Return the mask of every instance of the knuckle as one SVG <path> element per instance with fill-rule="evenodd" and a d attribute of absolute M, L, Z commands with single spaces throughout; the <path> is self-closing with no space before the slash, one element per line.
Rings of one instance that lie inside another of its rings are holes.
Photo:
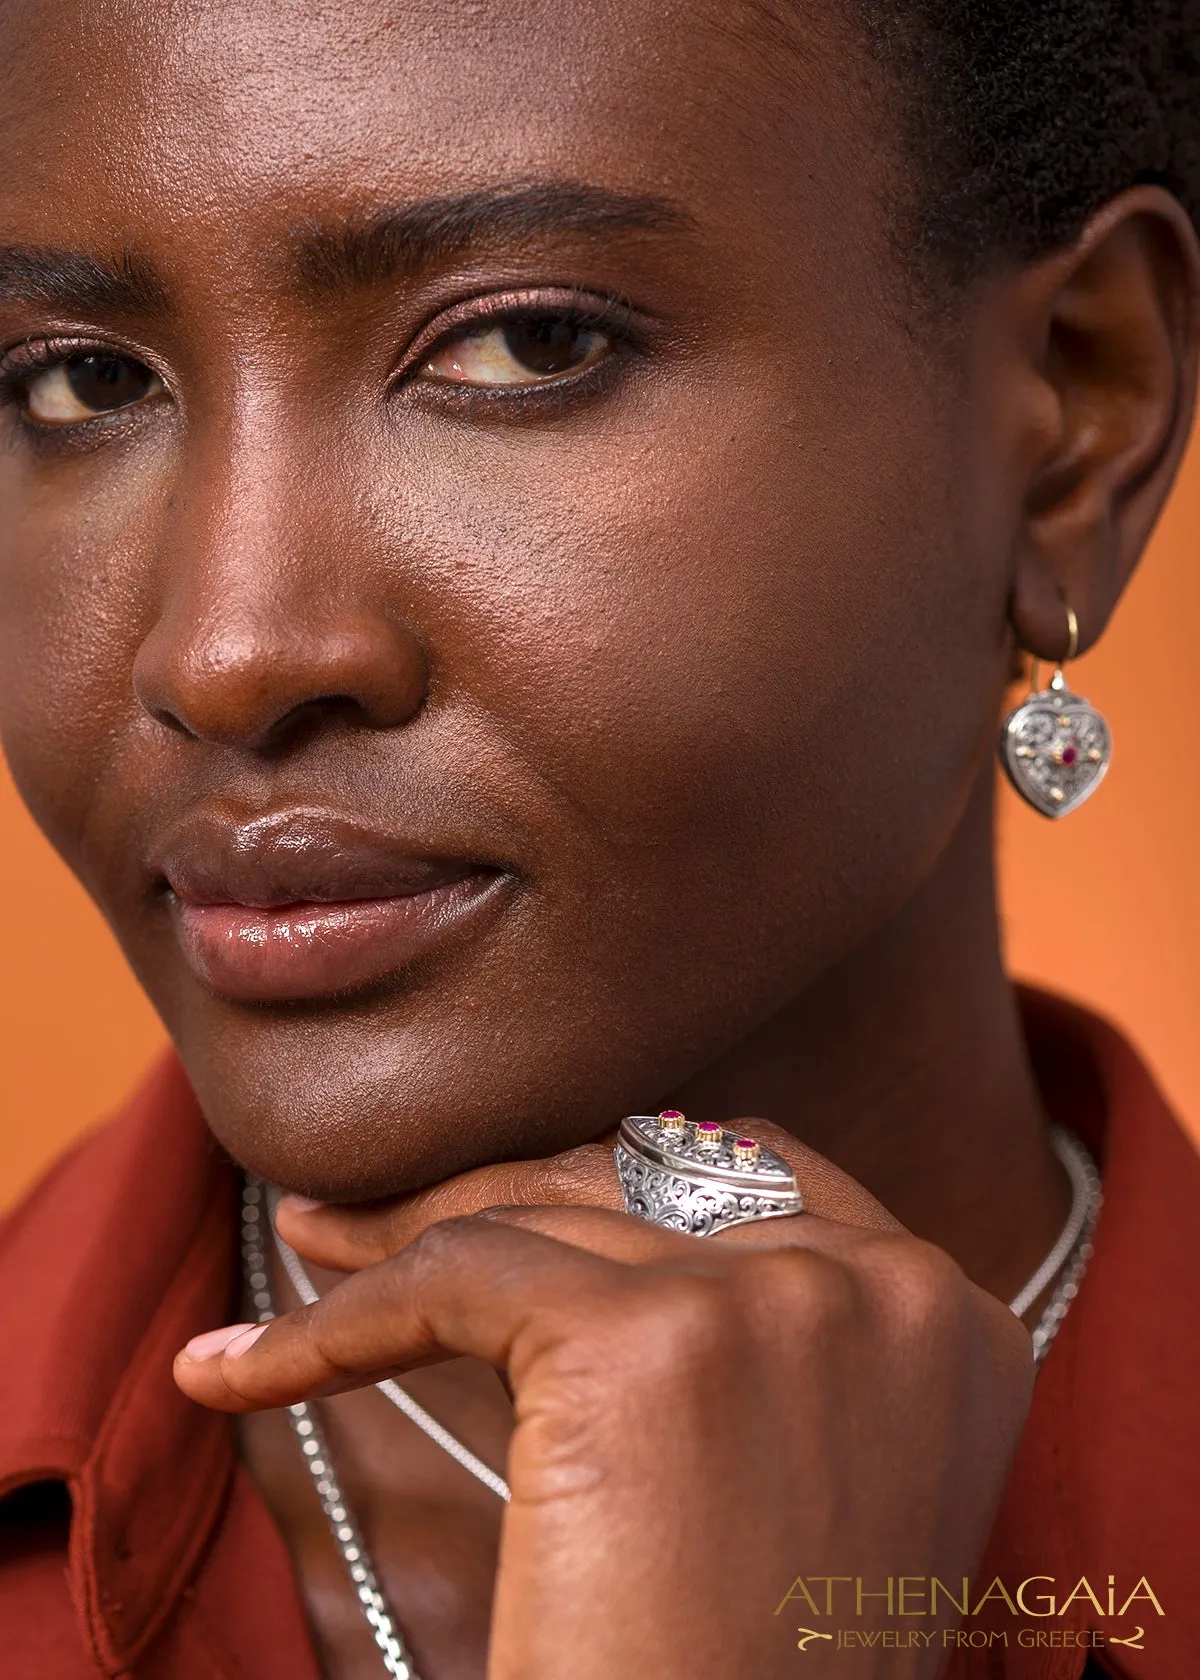
<path fill-rule="evenodd" d="M 533 1223 L 532 1217 L 537 1210 L 536 1205 L 519 1202 L 511 1202 L 492 1205 L 480 1209 L 470 1217 L 488 1225 L 529 1225 Z"/>
<path fill-rule="evenodd" d="M 876 1317 L 891 1344 L 904 1349 L 907 1357 L 940 1357 L 938 1350 L 965 1346 L 973 1340 L 978 1320 L 977 1292 L 957 1263 L 943 1249 L 914 1237 L 881 1235 L 866 1245 L 863 1256 Z M 1008 1310 L 995 1303 L 1001 1312 Z"/>
<path fill-rule="evenodd" d="M 322 1297 L 310 1307 L 294 1315 L 294 1328 L 302 1345 L 304 1362 L 310 1366 L 314 1380 L 324 1381 L 344 1376 L 352 1369 L 346 1344 L 354 1332 L 354 1323 L 348 1323 L 336 1295 L 332 1293 Z"/>
<path fill-rule="evenodd" d="M 791 1333 L 812 1340 L 835 1341 L 851 1323 L 878 1322 L 888 1337 L 912 1345 L 944 1335 L 967 1309 L 970 1286 L 957 1264 L 939 1249 L 906 1235 L 872 1232 L 863 1234 L 846 1255 L 800 1247 L 748 1253 L 740 1267 L 742 1296 L 748 1313 L 777 1322 L 786 1317 Z"/>
<path fill-rule="evenodd" d="M 729 1292 L 720 1279 L 684 1273 L 663 1273 L 643 1281 L 631 1300 L 615 1300 L 598 1335 L 605 1361 L 618 1367 L 636 1363 L 639 1383 L 689 1376 L 719 1356 L 737 1322 Z"/>
<path fill-rule="evenodd" d="M 471 1230 L 478 1229 L 481 1223 L 476 1215 L 454 1215 L 437 1221 L 425 1227 L 410 1240 L 402 1251 L 406 1282 L 417 1288 L 426 1280 L 434 1278 L 443 1271 L 453 1256 L 460 1251 Z"/>
<path fill-rule="evenodd" d="M 834 1257 L 809 1249 L 790 1248 L 761 1251 L 747 1256 L 746 1263 L 740 1268 L 742 1292 L 747 1308 L 776 1322 L 784 1316 L 792 1330 L 814 1336 L 837 1333 L 838 1328 L 854 1315 L 859 1306 L 861 1290 L 852 1269 Z"/>
<path fill-rule="evenodd" d="M 930 1243 L 911 1238 L 898 1240 L 894 1250 L 897 1256 L 896 1275 L 899 1288 L 922 1306 L 959 1298 L 963 1291 L 965 1276 L 958 1264 L 943 1250 Z"/>
<path fill-rule="evenodd" d="M 607 1190 L 612 1173 L 612 1152 L 587 1144 L 543 1161 L 531 1187 L 533 1194 L 529 1199 L 554 1204 L 586 1204 L 596 1201 L 598 1190 Z M 604 1200 L 612 1200 L 606 1194 Z"/>

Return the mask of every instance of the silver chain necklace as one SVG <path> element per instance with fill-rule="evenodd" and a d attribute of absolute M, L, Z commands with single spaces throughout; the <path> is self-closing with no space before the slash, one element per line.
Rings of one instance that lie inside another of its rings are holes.
<path fill-rule="evenodd" d="M 1102 1183 L 1096 1163 L 1083 1143 L 1066 1127 L 1055 1125 L 1050 1128 L 1050 1141 L 1072 1184 L 1072 1206 L 1060 1236 L 1038 1270 L 1010 1304 L 1010 1311 L 1022 1319 L 1057 1276 L 1060 1281 L 1031 1333 L 1036 1367 L 1041 1364 L 1075 1297 L 1093 1252 L 1093 1236 L 1103 1203 Z"/>
<path fill-rule="evenodd" d="M 387 1674 L 394 1680 L 420 1680 L 411 1654 L 384 1597 L 364 1539 L 342 1493 L 314 1407 L 305 1401 L 286 1408 L 305 1463 Z M 1067 1128 L 1053 1126 L 1049 1138 L 1072 1183 L 1072 1206 L 1063 1231 L 1042 1264 L 1009 1306 L 1014 1315 L 1022 1318 L 1057 1276 L 1058 1284 L 1032 1333 L 1035 1365 L 1040 1364 L 1073 1302 L 1093 1251 L 1092 1238 L 1103 1200 L 1099 1171 L 1086 1147 Z M 320 1298 L 297 1255 L 274 1231 L 273 1212 L 279 1192 L 269 1192 L 261 1180 L 246 1174 L 242 1202 L 242 1252 L 245 1281 L 260 1324 L 277 1316 L 263 1228 L 267 1224 L 291 1285 L 306 1306 Z M 507 1484 L 390 1378 L 374 1386 L 452 1458 L 506 1502 L 511 1495 Z"/>

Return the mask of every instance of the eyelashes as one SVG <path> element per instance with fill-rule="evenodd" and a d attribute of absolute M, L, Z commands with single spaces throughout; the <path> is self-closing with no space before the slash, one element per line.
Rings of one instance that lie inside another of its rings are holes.
<path fill-rule="evenodd" d="M 105 348 L 74 349 L 65 354 L 48 344 L 38 350 L 26 350 L 25 367 L 6 368 L 4 378 L 11 381 L 12 393 L 21 395 L 30 421 L 54 429 L 81 424 L 138 404 L 163 391 L 162 379 L 142 362 Z"/>
<path fill-rule="evenodd" d="M 162 396 L 166 390 L 162 378 L 141 359 L 111 345 L 74 338 L 29 339 L 0 355 L 0 405 L 13 412 L 25 440 L 39 449 L 89 448 L 103 441 L 114 424 L 122 430 L 149 406 L 148 399 Z"/>
<path fill-rule="evenodd" d="M 416 340 L 397 373 L 401 382 L 416 376 L 439 388 L 441 396 L 458 400 L 529 404 L 549 396 L 557 405 L 608 384 L 630 356 L 646 349 L 645 337 L 628 302 L 618 297 L 596 298 L 576 291 L 554 290 L 536 295 L 509 294 L 474 301 L 447 312 Z"/>
<path fill-rule="evenodd" d="M 479 297 L 443 312 L 413 339 L 390 379 L 393 392 L 416 386 L 469 411 L 472 406 L 516 411 L 548 402 L 559 410 L 571 401 L 599 394 L 643 346 L 632 309 L 624 299 L 556 289 Z M 26 430 L 44 442 L 116 423 L 169 391 L 163 378 L 139 358 L 110 344 L 49 337 L 20 343 L 0 356 L 0 401 L 16 409 Z"/>

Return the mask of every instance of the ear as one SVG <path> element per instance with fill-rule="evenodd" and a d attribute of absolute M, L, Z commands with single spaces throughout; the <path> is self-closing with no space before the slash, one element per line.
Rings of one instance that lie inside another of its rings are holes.
<path fill-rule="evenodd" d="M 1026 492 L 1016 550 L 1010 615 L 1018 646 L 1046 661 L 1064 656 L 1068 637 L 1065 603 L 1075 609 L 1082 652 L 1101 635 L 1139 558 L 1171 487 L 1187 442 L 1195 403 L 1200 329 L 1200 243 L 1188 215 L 1173 196 L 1158 187 L 1138 187 L 1113 200 L 1096 216 L 1073 246 L 1024 271 L 1017 280 L 1017 315 L 1021 340 Z"/>

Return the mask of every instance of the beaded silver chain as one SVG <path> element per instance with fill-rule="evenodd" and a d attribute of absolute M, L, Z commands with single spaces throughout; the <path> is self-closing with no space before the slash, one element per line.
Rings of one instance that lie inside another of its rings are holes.
<path fill-rule="evenodd" d="M 1072 1184 L 1072 1206 L 1064 1228 L 1053 1248 L 1023 1290 L 1010 1302 L 1010 1311 L 1022 1318 L 1057 1275 L 1060 1281 L 1031 1333 L 1036 1367 L 1041 1364 L 1076 1295 L 1093 1252 L 1093 1236 L 1103 1203 L 1101 1177 L 1090 1153 L 1076 1135 L 1061 1125 L 1050 1127 L 1050 1141 Z"/>
<path fill-rule="evenodd" d="M 420 1680 L 414 1661 L 388 1607 L 356 1521 L 350 1512 L 334 1470 L 314 1408 L 304 1401 L 285 1408 L 333 1536 L 348 1571 L 350 1581 L 382 1659 L 384 1669 L 393 1680 Z M 269 1322 L 277 1315 L 262 1227 L 270 1223 L 262 1182 L 247 1175 L 242 1198 L 242 1251 L 246 1280 L 259 1323 Z"/>
<path fill-rule="evenodd" d="M 375 1385 L 379 1392 L 402 1412 L 451 1457 L 492 1492 L 506 1502 L 511 1498 L 507 1482 L 484 1463 L 392 1379 L 384 1379 Z M 275 1246 L 290 1282 L 304 1306 L 312 1305 L 320 1298 L 298 1255 L 274 1230 L 274 1209 L 281 1192 L 267 1189 L 267 1206 Z"/>
<path fill-rule="evenodd" d="M 314 1407 L 301 1401 L 286 1409 L 324 1513 L 388 1675 L 394 1680 L 420 1680 L 411 1654 L 385 1600 L 363 1537 L 342 1493 Z M 1059 1125 L 1051 1128 L 1050 1140 L 1072 1183 L 1072 1205 L 1066 1224 L 1052 1250 L 1009 1308 L 1022 1318 L 1057 1275 L 1059 1282 L 1032 1333 L 1035 1365 L 1041 1364 L 1075 1297 L 1093 1250 L 1092 1239 L 1103 1201 L 1100 1175 L 1090 1154 L 1074 1134 Z M 269 1322 L 277 1313 L 268 1264 L 264 1224 L 270 1231 L 290 1281 L 305 1306 L 320 1298 L 297 1255 L 273 1230 L 273 1204 L 262 1181 L 247 1174 L 242 1198 L 242 1252 L 246 1282 L 259 1323 Z M 463 1467 L 504 1500 L 510 1498 L 508 1484 L 481 1461 L 394 1382 L 387 1380 L 376 1385 L 385 1396 Z"/>

